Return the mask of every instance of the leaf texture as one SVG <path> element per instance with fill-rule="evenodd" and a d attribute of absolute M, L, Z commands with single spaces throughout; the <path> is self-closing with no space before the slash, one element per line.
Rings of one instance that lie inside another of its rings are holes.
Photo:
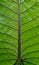
<path fill-rule="evenodd" d="M 20 44 L 21 48 L 20 49 L 21 53 L 20 58 L 21 56 L 20 61 L 20 65 L 39 65 L 39 0 L 19 0 L 20 10 Z M 19 14 L 18 9 L 18 0 L 0 0 L 0 65 L 18 65 L 18 18 Z"/>

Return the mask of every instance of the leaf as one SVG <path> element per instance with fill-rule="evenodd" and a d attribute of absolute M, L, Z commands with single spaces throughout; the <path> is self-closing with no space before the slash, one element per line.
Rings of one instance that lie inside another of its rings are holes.
<path fill-rule="evenodd" d="M 39 0 L 0 0 L 0 65 L 39 65 Z"/>

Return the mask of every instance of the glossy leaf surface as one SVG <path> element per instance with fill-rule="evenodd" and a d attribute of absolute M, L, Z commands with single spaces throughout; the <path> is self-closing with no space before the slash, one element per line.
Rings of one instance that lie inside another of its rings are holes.
<path fill-rule="evenodd" d="M 19 1 L 20 5 L 20 42 L 21 46 L 20 44 L 21 47 L 20 52 L 21 50 L 21 54 L 20 58 L 21 56 L 20 64 L 23 65 L 39 65 L 39 0 L 21 0 Z M 18 60 L 17 62 L 18 54 L 18 12 L 19 14 L 18 9 L 18 0 L 0 0 L 0 65 L 18 65 Z"/>

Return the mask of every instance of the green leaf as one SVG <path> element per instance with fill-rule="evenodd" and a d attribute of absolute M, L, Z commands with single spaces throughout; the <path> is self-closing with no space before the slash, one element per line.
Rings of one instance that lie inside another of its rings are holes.
<path fill-rule="evenodd" d="M 39 0 L 0 0 L 0 65 L 39 65 Z"/>

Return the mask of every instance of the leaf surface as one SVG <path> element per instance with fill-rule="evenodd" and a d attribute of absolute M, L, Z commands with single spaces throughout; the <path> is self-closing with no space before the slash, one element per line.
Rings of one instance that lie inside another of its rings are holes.
<path fill-rule="evenodd" d="M 20 43 L 21 49 L 20 47 L 21 54 L 20 58 L 21 56 L 20 63 L 22 65 L 39 65 L 39 0 L 20 0 L 19 3 L 20 7 L 19 11 L 20 9 Z M 18 17 L 19 19 L 18 15 L 19 17 L 18 6 L 18 0 L 0 0 L 0 65 L 18 65 L 18 59 L 17 61 L 18 55 Z"/>

